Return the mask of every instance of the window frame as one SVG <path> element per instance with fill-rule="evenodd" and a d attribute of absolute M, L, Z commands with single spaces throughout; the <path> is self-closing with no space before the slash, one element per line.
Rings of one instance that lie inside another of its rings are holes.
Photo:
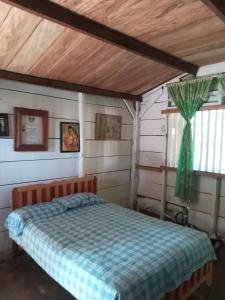
<path fill-rule="evenodd" d="M 194 174 L 212 177 L 218 178 L 217 177 L 221 178 L 225 178 L 225 174 L 224 173 L 204 171 L 198 170 L 193 170 Z M 201 111 L 222 110 L 224 110 L 225 108 L 225 104 L 216 104 L 214 105 L 204 105 L 198 110 Z M 168 119 L 168 115 L 174 113 L 179 113 L 178 109 L 173 107 L 168 107 L 168 108 L 161 110 L 161 114 L 166 114 Z M 177 168 L 166 165 L 167 166 L 161 166 L 160 169 L 163 170 L 172 171 L 176 171 Z M 168 146 L 168 138 L 169 134 L 168 129 L 169 129 L 167 125 L 167 148 Z M 168 149 L 166 152 L 166 157 L 168 154 Z M 166 163 L 168 162 L 168 158 L 167 156 Z M 168 122 L 167 123 L 168 125 Z"/>

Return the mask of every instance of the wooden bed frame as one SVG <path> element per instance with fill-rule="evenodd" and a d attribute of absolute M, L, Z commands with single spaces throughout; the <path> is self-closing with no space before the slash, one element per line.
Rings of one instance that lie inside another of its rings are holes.
<path fill-rule="evenodd" d="M 12 196 L 12 202 L 11 204 L 12 210 L 28 205 L 32 205 L 38 203 L 49 202 L 55 197 L 59 197 L 68 195 L 73 193 L 82 192 L 89 192 L 96 193 L 97 187 L 97 180 L 95 176 L 88 176 L 84 177 L 76 177 L 68 180 L 56 181 L 45 184 L 38 184 L 19 187 L 13 189 Z M 209 262 L 192 274 L 191 278 L 183 283 L 176 289 L 165 296 L 164 300 L 184 300 L 188 298 L 198 287 L 204 283 L 210 286 L 212 282 L 213 266 L 213 262 Z M 18 256 L 21 251 L 16 243 L 13 243 L 13 249 L 14 257 Z"/>

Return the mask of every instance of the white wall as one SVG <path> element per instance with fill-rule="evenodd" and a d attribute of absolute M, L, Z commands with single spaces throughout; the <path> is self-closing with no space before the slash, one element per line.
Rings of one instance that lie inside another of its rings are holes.
<path fill-rule="evenodd" d="M 166 155 L 166 140 L 167 128 L 166 115 L 161 115 L 161 110 L 168 106 L 168 96 L 166 88 L 162 89 L 164 85 L 144 95 L 141 107 L 140 142 L 140 148 L 139 165 L 159 167 L 165 165 Z M 208 177 L 203 177 L 195 176 L 195 190 L 196 200 L 191 207 L 190 221 L 204 230 L 209 231 L 210 229 L 210 216 L 214 205 L 213 198 L 213 192 L 215 184 L 215 179 Z M 139 170 L 138 203 L 139 208 L 148 208 L 156 212 L 160 212 L 160 207 L 163 196 L 163 174 L 155 171 Z M 166 194 L 168 208 L 175 210 L 180 209 L 180 205 L 184 205 L 180 200 L 174 196 L 175 186 L 175 172 L 169 172 L 168 175 Z M 221 188 L 219 196 L 220 204 L 219 210 L 218 231 L 219 234 L 225 236 L 225 180 L 222 180 Z M 221 72 L 222 65 L 207 66 L 199 70 L 199 75 L 206 75 L 210 73 L 214 73 Z M 169 82 L 178 81 L 177 77 Z M 225 66 L 223 63 L 223 71 L 225 71 Z"/>
<path fill-rule="evenodd" d="M 122 100 L 90 95 L 86 95 L 85 133 L 86 140 L 85 147 L 86 165 L 85 163 L 86 174 L 96 175 L 98 180 L 98 194 L 108 200 L 126 207 L 129 206 L 130 172 L 131 162 L 131 146 L 133 121 Z M 94 140 L 95 128 L 95 113 L 101 113 L 122 116 L 122 141 L 98 141 Z"/>
<path fill-rule="evenodd" d="M 10 211 L 11 197 L 11 192 L 14 187 L 31 183 L 35 183 L 49 181 L 57 179 L 73 177 L 78 175 L 79 153 L 60 153 L 60 134 L 59 127 L 60 121 L 79 121 L 78 110 L 78 95 L 77 93 L 30 85 L 3 80 L 0 80 L 0 112 L 10 114 L 10 126 L 12 127 L 13 111 L 14 106 L 46 110 L 49 110 L 49 126 L 48 151 L 40 152 L 17 152 L 13 151 L 13 143 L 12 130 L 10 137 L 0 138 L 0 258 L 6 252 L 11 249 L 11 243 L 3 226 L 5 218 Z"/>

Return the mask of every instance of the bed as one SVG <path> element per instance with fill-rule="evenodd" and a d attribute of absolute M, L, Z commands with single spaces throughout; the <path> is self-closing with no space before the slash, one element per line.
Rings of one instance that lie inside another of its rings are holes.
<path fill-rule="evenodd" d="M 89 176 L 69 180 L 57 181 L 51 183 L 26 186 L 14 188 L 12 198 L 12 212 L 6 220 L 6 226 L 9 230 L 10 237 L 14 240 L 14 254 L 17 255 L 22 248 L 57 282 L 79 300 L 128 300 L 187 299 L 193 291 L 203 283 L 211 284 L 213 261 L 216 259 L 213 248 L 206 234 L 168 222 L 158 220 L 108 202 L 96 196 L 96 177 Z M 18 215 L 26 220 L 17 232 L 13 229 L 18 227 Z"/>

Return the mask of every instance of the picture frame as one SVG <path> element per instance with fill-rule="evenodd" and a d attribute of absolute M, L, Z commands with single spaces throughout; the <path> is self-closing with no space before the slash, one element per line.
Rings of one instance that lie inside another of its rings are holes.
<path fill-rule="evenodd" d="M 14 110 L 14 151 L 48 151 L 48 111 L 19 107 L 15 107 Z"/>
<path fill-rule="evenodd" d="M 9 136 L 9 121 L 8 114 L 2 113 L 0 113 L 0 137 L 4 137 Z"/>
<path fill-rule="evenodd" d="M 80 152 L 80 130 L 79 123 L 77 122 L 60 122 L 60 152 L 63 153 L 76 152 Z"/>
<path fill-rule="evenodd" d="M 96 113 L 95 132 L 95 140 L 121 140 L 122 132 L 122 116 L 105 114 Z"/>

